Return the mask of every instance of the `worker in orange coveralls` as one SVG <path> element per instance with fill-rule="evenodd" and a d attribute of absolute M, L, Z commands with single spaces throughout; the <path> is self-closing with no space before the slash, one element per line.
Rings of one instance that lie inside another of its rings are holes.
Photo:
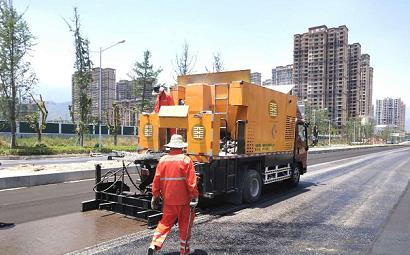
<path fill-rule="evenodd" d="M 174 102 L 172 97 L 170 93 L 166 91 L 166 87 L 162 85 L 160 85 L 153 88 L 153 90 L 152 95 L 157 96 L 156 103 L 155 101 L 154 111 L 155 113 L 159 113 L 160 107 L 165 105 L 166 106 L 170 106 L 174 105 Z"/>
<path fill-rule="evenodd" d="M 196 175 L 192 160 L 189 156 L 184 155 L 182 149 L 187 147 L 187 143 L 184 143 L 181 135 L 176 134 L 171 137 L 170 143 L 164 146 L 170 148 L 169 154 L 162 157 L 157 166 L 155 176 L 153 181 L 152 190 L 153 196 L 151 202 L 151 207 L 158 210 L 160 197 L 162 198 L 163 204 L 163 215 L 156 229 L 150 246 L 147 253 L 150 255 L 154 254 L 154 251 L 160 250 L 173 225 L 178 221 L 180 242 L 180 254 L 189 254 L 190 250 L 189 243 L 191 232 L 192 223 L 195 216 L 195 208 L 198 203 L 198 192 Z"/>
<path fill-rule="evenodd" d="M 157 113 L 159 113 L 161 106 L 173 106 L 174 104 L 173 98 L 172 97 L 170 93 L 166 91 L 166 87 L 163 85 L 158 85 L 153 88 L 152 95 L 154 96 L 156 95 L 157 97 L 154 108 L 154 112 Z M 176 134 L 176 129 L 172 128 L 169 129 L 169 136 Z"/>

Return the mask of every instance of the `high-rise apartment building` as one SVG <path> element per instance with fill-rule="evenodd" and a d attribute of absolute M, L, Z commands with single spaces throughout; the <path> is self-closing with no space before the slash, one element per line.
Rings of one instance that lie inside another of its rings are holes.
<path fill-rule="evenodd" d="M 377 125 L 395 125 L 400 130 L 405 130 L 405 110 L 406 106 L 400 98 L 385 98 L 381 99 L 376 99 L 376 121 Z"/>
<path fill-rule="evenodd" d="M 138 107 L 137 103 L 141 98 L 140 94 L 137 98 L 135 91 L 134 85 L 134 81 L 124 80 L 120 80 L 117 84 L 116 92 L 117 92 L 116 102 L 120 109 L 120 115 L 121 125 L 126 126 L 131 126 L 136 125 L 136 111 Z"/>
<path fill-rule="evenodd" d="M 112 110 L 112 104 L 116 98 L 116 87 L 115 85 L 116 73 L 115 69 L 109 68 L 103 68 L 102 71 L 101 102 L 101 118 L 103 123 L 105 123 L 107 115 L 106 113 Z M 99 82 L 100 68 L 92 68 L 92 81 L 88 88 L 86 92 L 88 97 L 91 98 L 91 108 L 90 117 L 97 120 L 99 115 L 99 97 L 100 99 Z M 74 119 L 76 122 L 79 118 L 79 101 L 80 93 L 73 76 L 72 81 L 72 104 L 74 108 Z"/>
<path fill-rule="evenodd" d="M 367 54 L 361 54 L 360 65 L 360 78 L 359 101 L 359 116 L 373 116 L 373 107 L 372 103 L 373 87 L 373 69 L 370 65 L 370 56 Z"/>
<path fill-rule="evenodd" d="M 360 62 L 361 58 L 361 45 L 358 43 L 354 43 L 349 45 L 348 50 L 349 55 L 348 68 L 348 100 L 347 104 L 348 108 L 348 118 L 357 118 L 360 114 L 360 104 L 359 100 L 360 98 L 360 94 L 361 64 Z"/>
<path fill-rule="evenodd" d="M 373 70 L 370 66 L 370 58 L 368 54 L 361 55 L 361 45 L 358 43 L 348 44 L 348 29 L 345 25 L 333 28 L 323 26 L 309 28 L 307 33 L 299 34 L 294 34 L 294 52 L 293 81 L 295 85 L 294 93 L 299 99 L 308 103 L 309 107 L 320 109 L 327 109 L 330 121 L 340 127 L 345 125 L 349 117 L 367 117 L 371 116 L 372 108 L 371 100 L 372 96 L 372 76 Z"/>
<path fill-rule="evenodd" d="M 291 63 L 290 65 L 282 66 L 276 66 L 278 67 L 272 69 L 272 85 L 286 85 L 293 84 L 293 66 Z"/>
<path fill-rule="evenodd" d="M 261 79 L 261 73 L 257 72 L 253 72 L 252 74 L 251 72 L 251 83 L 255 84 L 260 85 L 262 84 Z"/>
<path fill-rule="evenodd" d="M 120 80 L 116 85 L 116 91 L 117 95 L 116 96 L 116 100 L 129 100 L 136 99 L 134 86 L 134 82 L 133 81 L 125 80 Z"/>

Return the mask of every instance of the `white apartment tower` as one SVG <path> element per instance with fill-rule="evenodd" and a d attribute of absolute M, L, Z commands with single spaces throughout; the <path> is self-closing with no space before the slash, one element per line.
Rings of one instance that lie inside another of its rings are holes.
<path fill-rule="evenodd" d="M 290 65 L 282 66 L 276 66 L 278 67 L 272 69 L 272 85 L 286 85 L 293 84 L 293 66 L 291 63 Z"/>
<path fill-rule="evenodd" d="M 405 110 L 406 106 L 400 98 L 392 98 L 386 97 L 388 98 L 378 99 L 376 101 L 376 121 L 377 125 L 395 125 L 400 130 L 405 130 Z"/>
<path fill-rule="evenodd" d="M 259 85 L 262 85 L 261 77 L 261 73 L 257 72 L 252 72 L 251 75 L 251 83 Z"/>

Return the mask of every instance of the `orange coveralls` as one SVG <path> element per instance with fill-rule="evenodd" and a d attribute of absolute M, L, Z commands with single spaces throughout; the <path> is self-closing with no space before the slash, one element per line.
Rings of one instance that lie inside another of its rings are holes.
<path fill-rule="evenodd" d="M 164 91 L 158 95 L 155 103 L 154 110 L 155 113 L 159 113 L 160 107 L 165 105 L 166 106 L 173 106 L 174 104 L 174 102 L 172 96 L 168 93 Z"/>
<path fill-rule="evenodd" d="M 162 106 L 173 106 L 174 104 L 173 98 L 172 98 L 171 94 L 168 93 L 164 91 L 158 95 L 155 103 L 154 110 L 155 113 L 159 113 L 161 105 Z M 176 134 L 176 129 L 172 128 L 169 129 L 169 133 L 171 137 L 174 134 Z"/>
<path fill-rule="evenodd" d="M 189 221 L 189 216 L 190 208 L 189 204 L 192 198 L 198 197 L 197 182 L 195 171 L 191 158 L 183 154 L 175 154 L 171 153 L 162 157 L 157 166 L 152 188 L 153 196 L 157 197 L 161 196 L 163 200 L 163 215 L 154 233 L 151 245 L 155 245 L 157 250 L 161 249 L 164 242 L 172 227 L 178 218 L 178 220 L 180 243 L 180 254 L 189 254 L 190 248 L 189 249 L 190 230 L 187 232 Z M 195 215 L 193 212 L 191 223 L 194 219 Z M 188 243 L 184 243 L 186 239 Z"/>

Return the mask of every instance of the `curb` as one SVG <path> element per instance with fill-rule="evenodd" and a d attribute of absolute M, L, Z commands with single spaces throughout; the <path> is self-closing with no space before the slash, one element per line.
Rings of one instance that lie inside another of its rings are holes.
<path fill-rule="evenodd" d="M 42 159 L 63 158 L 76 157 L 85 157 L 89 156 L 89 153 L 85 153 L 81 154 L 66 154 L 48 155 L 41 155 L 23 156 L 0 156 L 0 160 L 23 160 Z"/>
<path fill-rule="evenodd" d="M 80 171 L 57 173 L 53 173 L 33 175 L 17 176 L 10 177 L 0 178 L 0 190 L 4 189 L 8 189 L 24 187 L 29 187 L 41 185 L 54 184 L 66 182 L 71 181 L 75 181 L 89 179 L 95 179 L 95 170 L 83 170 L 85 171 Z M 104 174 L 111 169 L 102 169 L 102 174 Z"/>
<path fill-rule="evenodd" d="M 407 146 L 405 145 L 398 144 L 394 144 L 392 145 L 366 145 L 354 147 L 350 147 L 332 148 L 317 150 L 309 150 L 308 153 L 311 154 L 319 154 L 331 152 L 343 151 L 356 150 L 373 148 L 388 147 L 398 147 Z"/>

